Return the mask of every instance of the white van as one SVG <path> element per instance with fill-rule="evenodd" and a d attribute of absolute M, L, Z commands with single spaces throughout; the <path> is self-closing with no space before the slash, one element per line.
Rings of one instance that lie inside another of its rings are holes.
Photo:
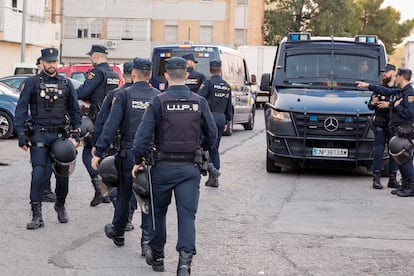
<path fill-rule="evenodd" d="M 36 65 L 35 64 L 27 63 L 18 63 L 14 64 L 12 73 L 13 75 L 30 74 L 37 74 L 38 69 Z"/>

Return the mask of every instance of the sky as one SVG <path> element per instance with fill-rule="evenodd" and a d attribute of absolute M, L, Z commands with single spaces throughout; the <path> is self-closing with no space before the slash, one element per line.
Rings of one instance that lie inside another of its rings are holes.
<path fill-rule="evenodd" d="M 402 22 L 406 20 L 414 18 L 414 1 L 412 0 L 384 0 L 382 7 L 384 7 L 391 6 L 397 10 L 401 13 L 401 18 L 400 22 Z"/>

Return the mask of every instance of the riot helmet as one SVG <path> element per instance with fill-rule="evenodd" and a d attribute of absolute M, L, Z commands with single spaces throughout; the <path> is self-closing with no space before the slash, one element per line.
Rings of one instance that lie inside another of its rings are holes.
<path fill-rule="evenodd" d="M 73 143 L 69 139 L 62 137 L 60 137 L 55 140 L 51 146 L 50 151 L 50 155 L 53 172 L 58 176 L 67 177 L 72 174 L 75 168 L 77 151 Z"/>
<path fill-rule="evenodd" d="M 117 187 L 119 184 L 119 175 L 117 167 L 117 160 L 116 155 L 111 155 L 106 157 L 99 163 L 98 168 L 98 174 L 104 184 L 111 187 Z"/>
<path fill-rule="evenodd" d="M 149 188 L 149 178 L 147 166 L 144 166 L 143 169 L 138 170 L 136 174 L 136 176 L 133 180 L 133 190 L 139 197 L 144 198 L 149 198 L 150 193 Z"/>
<path fill-rule="evenodd" d="M 394 136 L 390 139 L 388 147 L 389 147 L 389 154 L 394 158 L 397 163 L 397 164 L 402 165 L 404 164 L 411 159 L 413 151 L 413 144 L 407 138 L 403 138 L 398 136 Z"/>
<path fill-rule="evenodd" d="M 80 129 L 80 136 L 82 139 L 83 145 L 89 147 L 93 145 L 92 134 L 94 130 L 94 124 L 92 120 L 87 116 L 82 116 L 81 124 Z"/>

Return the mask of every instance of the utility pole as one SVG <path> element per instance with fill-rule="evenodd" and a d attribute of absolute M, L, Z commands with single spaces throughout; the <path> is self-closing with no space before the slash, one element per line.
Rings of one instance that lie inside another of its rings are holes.
<path fill-rule="evenodd" d="M 21 46 L 21 62 L 24 63 L 25 61 L 25 56 L 26 38 L 26 28 L 27 10 L 27 0 L 23 0 L 22 20 L 22 27 Z"/>

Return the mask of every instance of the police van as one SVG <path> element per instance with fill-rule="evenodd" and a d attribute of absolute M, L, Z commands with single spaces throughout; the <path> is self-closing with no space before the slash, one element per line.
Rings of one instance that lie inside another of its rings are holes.
<path fill-rule="evenodd" d="M 312 37 L 310 33 L 290 33 L 281 42 L 276 53 L 272 74 L 263 74 L 260 89 L 270 91 L 270 99 L 264 108 L 267 146 L 266 165 L 268 172 L 281 172 L 282 168 L 297 167 L 329 167 L 348 168 L 362 166 L 369 168 L 372 164 L 374 148 L 374 134 L 370 127 L 370 122 L 373 112 L 366 107 L 372 92 L 358 89 L 355 81 L 363 81 L 371 83 L 379 83 L 381 76 L 380 70 L 387 62 L 386 52 L 383 44 L 376 36 L 366 35 L 358 35 L 353 38 L 333 37 Z M 387 159 L 388 155 L 385 150 L 383 160 Z"/>
<path fill-rule="evenodd" d="M 255 99 L 256 95 L 255 90 L 251 88 L 256 84 L 256 75 L 249 75 L 249 73 L 246 62 L 242 54 L 238 51 L 227 47 L 206 45 L 184 45 L 158 46 L 152 50 L 152 59 L 153 65 L 151 83 L 154 87 L 163 92 L 167 87 L 167 82 L 164 76 L 165 68 L 165 59 L 172 57 L 181 57 L 192 52 L 197 62 L 196 72 L 197 71 L 205 75 L 208 80 L 211 76 L 209 70 L 209 64 L 211 59 L 217 59 L 222 61 L 222 77 L 231 85 L 232 91 L 233 117 L 224 135 L 230 136 L 233 131 L 233 124 L 241 124 L 245 130 L 251 130 L 254 128 L 255 110 Z"/>

